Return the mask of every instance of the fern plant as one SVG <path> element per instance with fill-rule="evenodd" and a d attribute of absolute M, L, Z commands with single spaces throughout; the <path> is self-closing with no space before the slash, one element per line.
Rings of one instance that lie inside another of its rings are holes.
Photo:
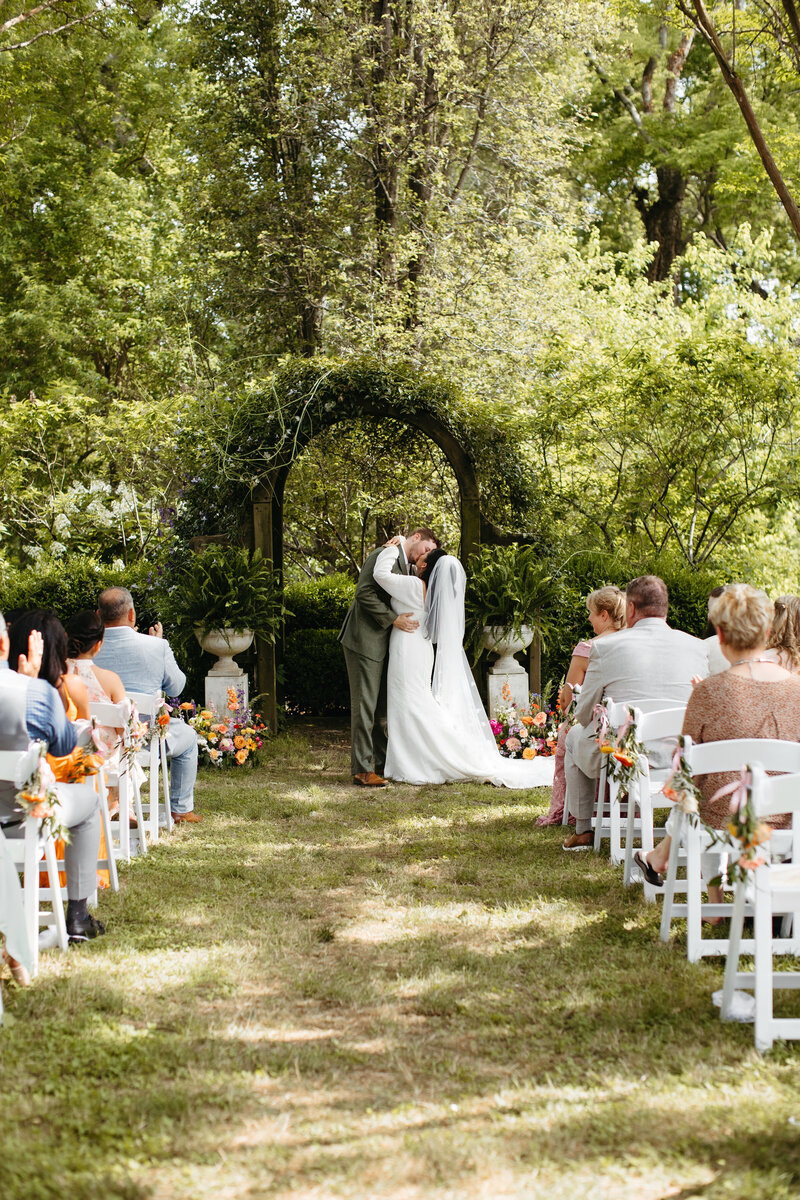
<path fill-rule="evenodd" d="M 545 642 L 549 623 L 547 612 L 555 603 L 558 586 L 547 565 L 538 559 L 533 547 L 506 546 L 482 546 L 469 562 L 469 578 L 466 599 L 466 639 L 476 659 L 479 655 L 485 626 L 506 628 L 519 637 L 523 626 L 528 626 Z"/>
<path fill-rule="evenodd" d="M 285 613 L 282 592 L 271 563 L 257 550 L 252 553 L 240 546 L 209 546 L 188 560 L 179 578 L 180 622 L 186 632 L 196 631 L 201 637 L 218 629 L 249 630 L 273 643 L 280 631 Z"/>

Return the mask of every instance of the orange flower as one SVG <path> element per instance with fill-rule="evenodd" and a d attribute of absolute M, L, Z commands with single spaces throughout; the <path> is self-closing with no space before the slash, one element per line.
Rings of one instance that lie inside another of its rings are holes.
<path fill-rule="evenodd" d="M 238 763 L 242 764 L 246 761 L 248 754 L 247 749 L 239 749 L 236 753 L 235 757 Z"/>
<path fill-rule="evenodd" d="M 613 756 L 623 767 L 632 767 L 634 764 L 634 760 L 628 755 L 623 752 L 616 751 Z"/>
<path fill-rule="evenodd" d="M 245 739 L 241 735 L 237 735 L 234 739 L 234 746 L 238 749 L 242 749 L 245 745 Z"/>
<path fill-rule="evenodd" d="M 236 711 L 239 707 L 237 694 L 234 688 L 230 687 L 227 690 L 228 701 L 227 705 L 228 711 Z"/>
<path fill-rule="evenodd" d="M 224 723 L 220 723 L 214 726 L 211 726 L 211 728 L 216 730 L 221 733 L 227 733 L 227 727 Z"/>
<path fill-rule="evenodd" d="M 522 758 L 528 760 L 533 759 L 536 755 L 536 751 L 532 747 L 528 746 L 523 750 L 522 754 Z"/>
<path fill-rule="evenodd" d="M 211 748 L 213 749 L 209 749 L 209 755 L 214 762 L 219 756 L 220 750 Z"/>
<path fill-rule="evenodd" d="M 182 702 L 179 706 L 181 710 L 185 711 L 190 710 L 194 708 L 193 702 Z"/>
<path fill-rule="evenodd" d="M 533 723 L 538 727 L 545 726 L 547 718 L 547 714 L 543 711 L 539 711 L 533 719 Z"/>
<path fill-rule="evenodd" d="M 163 713 L 158 716 L 157 721 L 158 725 L 163 728 L 169 724 L 170 718 L 168 713 Z"/>
<path fill-rule="evenodd" d="M 530 726 L 534 724 L 534 718 L 530 716 L 522 716 L 520 719 L 523 724 L 527 726 Z"/>

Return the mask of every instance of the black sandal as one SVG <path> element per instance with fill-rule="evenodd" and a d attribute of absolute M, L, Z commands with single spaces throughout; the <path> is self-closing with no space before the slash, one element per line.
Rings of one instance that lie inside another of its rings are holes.
<path fill-rule="evenodd" d="M 641 872 L 646 882 L 653 887 L 662 887 L 664 882 L 663 876 L 654 869 L 640 851 L 636 851 L 634 855 L 634 861 Z"/>

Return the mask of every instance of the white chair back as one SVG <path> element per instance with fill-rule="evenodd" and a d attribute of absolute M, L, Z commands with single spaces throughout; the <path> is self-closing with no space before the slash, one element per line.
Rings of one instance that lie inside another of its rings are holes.
<path fill-rule="evenodd" d="M 783 741 L 775 739 L 735 739 L 705 743 L 694 743 L 686 737 L 684 749 L 684 755 L 693 775 L 701 775 L 739 770 L 744 765 L 753 762 L 759 763 L 765 771 L 788 773 L 800 772 L 800 743 Z"/>
<path fill-rule="evenodd" d="M 20 823 L 25 831 L 22 838 L 10 836 L 4 841 L 9 854 L 23 875 L 23 904 L 25 928 L 32 966 L 31 975 L 38 975 L 38 937 L 40 924 L 54 924 L 60 948 L 64 951 L 68 948 L 65 917 L 58 873 L 54 839 L 41 822 L 30 816 L 24 816 Z M 23 751 L 0 751 L 0 781 L 15 783 L 18 769 L 29 753 L 27 749 Z M 49 887 L 43 890 L 40 885 L 40 862 L 43 857 L 46 861 Z M 41 902 L 50 900 L 52 912 L 41 911 Z"/>
<path fill-rule="evenodd" d="M 663 941 L 669 941 L 671 922 L 678 917 L 687 917 L 687 956 L 691 962 L 705 956 L 720 956 L 728 952 L 728 939 L 715 938 L 710 939 L 702 937 L 702 918 L 731 914 L 730 904 L 702 903 L 702 890 L 701 856 L 710 850 L 710 838 L 699 825 L 682 815 L 679 828 L 672 840 L 666 879 L 660 936 Z M 684 756 L 693 776 L 739 771 L 745 765 L 758 763 L 763 770 L 784 773 L 800 773 L 800 743 L 769 739 L 736 739 L 696 744 L 687 737 L 684 743 Z M 675 904 L 678 864 L 685 853 L 687 904 Z M 741 949 L 749 954 L 754 948 L 750 940 L 742 943 Z M 784 952 L 791 952 L 790 943 L 778 947 Z"/>
<path fill-rule="evenodd" d="M 732 1019 L 737 989 L 752 989 L 754 993 L 754 1034 L 756 1049 L 763 1052 L 771 1048 L 775 1038 L 800 1040 L 800 1018 L 773 1015 L 773 992 L 775 988 L 800 988 L 800 972 L 788 970 L 773 971 L 774 953 L 789 953 L 797 957 L 800 946 L 800 859 L 798 855 L 798 828 L 800 824 L 800 772 L 768 778 L 760 764 L 753 762 L 751 768 L 753 782 L 752 795 L 756 814 L 760 819 L 788 812 L 793 817 L 792 861 L 770 864 L 768 855 L 761 855 L 750 873 L 752 879 L 754 936 L 753 941 L 754 971 L 738 972 L 740 955 L 751 947 L 742 937 L 748 890 L 742 880 L 737 881 L 734 901 L 721 1007 L 722 1020 Z M 779 916 L 783 917 L 781 937 L 774 936 L 773 922 Z M 785 936 L 791 928 L 791 939 Z"/>

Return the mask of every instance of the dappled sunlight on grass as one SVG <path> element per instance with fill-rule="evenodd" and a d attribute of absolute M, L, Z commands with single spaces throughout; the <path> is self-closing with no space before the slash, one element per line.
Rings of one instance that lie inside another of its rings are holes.
<path fill-rule="evenodd" d="M 45 956 L 41 978 L 26 993 L 8 988 L 0 1076 L 7 1112 L 0 1134 L 6 1200 L 146 1200 L 256 1200 L 260 1197 L 440 1200 L 609 1198 L 787 1200 L 800 1190 L 798 1046 L 780 1046 L 763 1060 L 753 1053 L 751 1027 L 722 1027 L 709 1000 L 721 981 L 722 963 L 686 964 L 680 931 L 668 947 L 658 941 L 659 906 L 647 906 L 603 857 L 562 854 L 560 829 L 533 827 L 549 796 L 479 787 L 393 788 L 367 795 L 349 785 L 346 751 L 288 734 L 270 744 L 268 765 L 250 772 L 202 776 L 197 800 L 207 822 L 176 834 L 122 873 L 122 892 L 100 900 L 109 936 L 77 953 Z"/>

